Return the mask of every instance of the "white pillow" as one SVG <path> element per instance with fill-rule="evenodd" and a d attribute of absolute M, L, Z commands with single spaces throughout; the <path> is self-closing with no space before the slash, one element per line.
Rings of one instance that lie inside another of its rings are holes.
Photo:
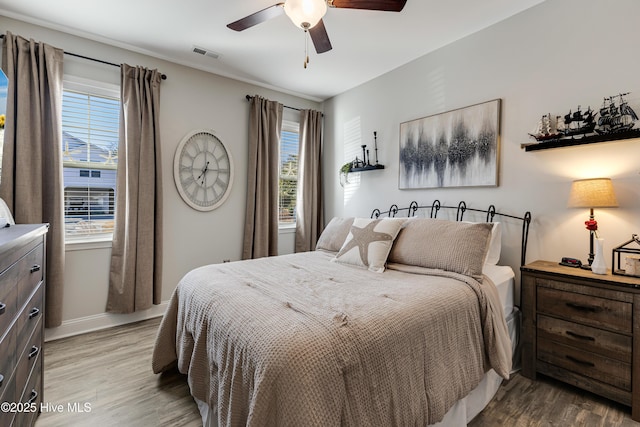
<path fill-rule="evenodd" d="M 405 221 L 405 219 L 393 218 L 373 219 L 365 218 L 355 218 L 351 227 L 350 232 L 340 250 L 332 260 L 335 262 L 354 265 L 368 268 L 368 270 L 379 273 L 384 271 L 387 258 L 391 249 L 393 242 Z"/>
<path fill-rule="evenodd" d="M 501 253 L 501 222 L 493 222 L 490 244 L 485 261 L 486 264 L 496 265 L 499 261 Z"/>

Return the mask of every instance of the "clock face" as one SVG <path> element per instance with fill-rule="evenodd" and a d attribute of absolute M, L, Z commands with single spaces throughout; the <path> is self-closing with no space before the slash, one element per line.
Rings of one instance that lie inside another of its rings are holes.
<path fill-rule="evenodd" d="M 233 179 L 233 168 L 231 154 L 217 137 L 209 130 L 192 131 L 184 137 L 177 148 L 174 160 L 174 177 L 178 191 L 186 203 L 193 208 L 200 211 L 207 211 L 215 209 L 223 203 L 229 195 Z"/>

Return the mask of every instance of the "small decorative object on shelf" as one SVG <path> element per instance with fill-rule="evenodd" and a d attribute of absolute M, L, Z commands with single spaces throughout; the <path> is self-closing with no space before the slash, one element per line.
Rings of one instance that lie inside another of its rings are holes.
<path fill-rule="evenodd" d="M 632 238 L 612 250 L 612 273 L 618 275 L 624 275 L 640 277 L 640 247 L 626 247 L 634 242 L 640 245 L 640 237 L 636 234 L 632 234 Z M 621 257 L 623 253 L 630 255 L 625 256 L 624 265 L 624 269 L 621 268 Z"/>
<path fill-rule="evenodd" d="M 340 170 L 341 184 L 342 186 L 342 176 L 345 176 L 345 183 L 348 183 L 347 177 L 349 172 L 359 172 L 384 169 L 384 165 L 378 164 L 377 145 L 377 132 L 374 131 L 374 142 L 375 146 L 374 150 L 375 154 L 375 164 L 371 164 L 370 159 L 370 152 L 367 148 L 366 144 L 361 145 L 362 151 L 362 159 L 360 159 L 356 156 L 354 160 L 343 165 Z"/>
<path fill-rule="evenodd" d="M 371 164 L 370 159 L 369 151 L 366 145 L 362 145 L 363 155 L 363 160 L 360 164 L 355 164 L 351 171 L 354 172 L 360 172 L 364 171 L 384 169 L 384 166 L 378 163 L 377 146 L 377 133 L 378 132 L 374 131 L 374 144 L 375 160 L 375 164 Z"/>
<path fill-rule="evenodd" d="M 589 106 L 584 113 L 579 105 L 575 111 L 570 111 L 563 116 L 553 116 L 547 113 L 541 117 L 534 132 L 529 134 L 537 141 L 533 143 L 520 144 L 526 151 L 530 151 L 617 140 L 636 138 L 640 138 L 640 128 L 636 127 L 638 116 L 625 98 L 630 92 L 604 97 L 602 107 L 596 113 Z"/>

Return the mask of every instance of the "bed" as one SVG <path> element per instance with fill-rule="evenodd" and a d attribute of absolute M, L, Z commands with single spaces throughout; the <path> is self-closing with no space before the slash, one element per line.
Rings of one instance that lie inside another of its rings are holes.
<path fill-rule="evenodd" d="M 420 217 L 418 204 L 411 204 L 405 217 L 398 216 L 402 209 L 374 213 L 371 218 L 335 218 L 326 226 L 315 251 L 288 255 L 200 267 L 188 273 L 178 284 L 160 325 L 154 349 L 152 367 L 155 374 L 175 367 L 186 376 L 206 426 L 267 426 L 464 425 L 487 404 L 503 380 L 512 373 L 517 323 L 513 301 L 514 274 L 512 268 L 498 265 L 501 240 L 495 209 L 487 209 L 487 222 L 463 222 L 459 204 L 456 220 L 435 219 L 442 205 L 425 217 Z M 530 214 L 521 217 L 505 216 L 523 221 L 522 260 L 525 252 Z"/>

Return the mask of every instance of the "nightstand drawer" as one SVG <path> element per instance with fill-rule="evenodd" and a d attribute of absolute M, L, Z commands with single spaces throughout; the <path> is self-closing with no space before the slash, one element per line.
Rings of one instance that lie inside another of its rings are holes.
<path fill-rule="evenodd" d="M 632 334 L 632 311 L 633 305 L 630 303 L 571 292 L 564 291 L 538 286 L 537 291 L 537 311 L 548 315 L 618 332 Z"/>
<path fill-rule="evenodd" d="M 538 342 L 537 358 L 543 361 L 567 370 L 599 381 L 627 391 L 631 391 L 631 365 L 619 361 L 595 354 L 586 352 L 582 349 L 566 345 L 551 341 L 542 340 Z"/>
<path fill-rule="evenodd" d="M 582 349 L 588 352 L 592 352 L 624 362 L 631 363 L 632 359 L 632 337 L 630 336 L 611 332 L 576 323 L 542 315 L 539 315 L 537 322 L 537 332 L 539 340 L 551 340 Z"/>

